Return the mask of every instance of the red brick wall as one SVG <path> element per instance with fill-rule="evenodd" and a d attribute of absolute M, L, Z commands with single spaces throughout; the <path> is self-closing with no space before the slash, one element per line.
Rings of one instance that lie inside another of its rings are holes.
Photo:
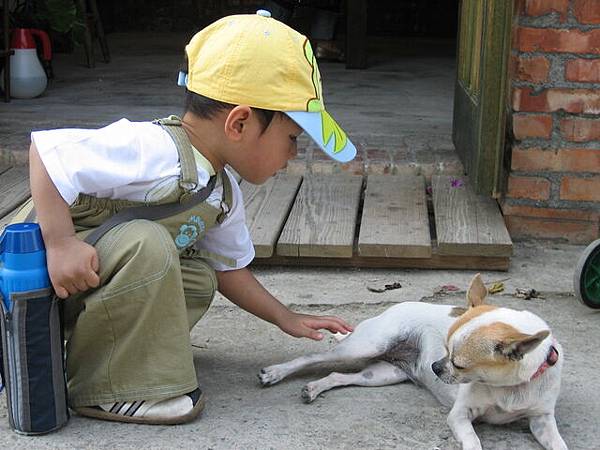
<path fill-rule="evenodd" d="M 501 204 L 509 230 L 514 238 L 527 237 L 558 238 L 577 243 L 587 243 L 600 236 L 600 0 L 516 0 L 517 10 L 513 36 L 512 67 L 512 141 L 511 164 L 507 190 Z"/>

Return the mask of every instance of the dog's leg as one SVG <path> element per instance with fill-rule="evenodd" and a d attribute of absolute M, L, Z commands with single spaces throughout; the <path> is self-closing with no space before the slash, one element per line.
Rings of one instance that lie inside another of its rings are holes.
<path fill-rule="evenodd" d="M 540 444 L 547 450 L 567 450 L 567 447 L 564 441 L 560 435 L 557 427 L 555 418 L 553 414 L 546 414 L 544 415 L 531 417 L 529 421 L 530 429 L 532 433 Z"/>
<path fill-rule="evenodd" d="M 457 406 L 456 403 L 448 415 L 447 422 L 457 440 L 462 446 L 462 450 L 482 450 L 480 441 L 474 430 L 472 423 L 472 418 L 469 412 L 469 409 L 464 406 Z"/>
<path fill-rule="evenodd" d="M 376 386 L 382 386 L 399 383 L 408 379 L 407 374 L 397 367 L 387 362 L 379 361 L 368 366 L 358 373 L 341 373 L 333 372 L 326 377 L 309 383 L 302 390 L 302 398 L 305 403 L 310 403 L 315 400 L 318 395 L 335 387 L 353 385 L 373 387 Z"/>
<path fill-rule="evenodd" d="M 385 350 L 385 346 L 381 345 L 377 342 L 369 339 L 362 333 L 357 333 L 358 329 L 346 338 L 329 351 L 299 357 L 291 361 L 263 368 L 258 375 L 262 385 L 267 386 L 275 384 L 291 374 L 296 372 L 306 367 L 320 363 L 330 362 L 353 361 L 359 359 L 374 358 L 382 354 Z"/>

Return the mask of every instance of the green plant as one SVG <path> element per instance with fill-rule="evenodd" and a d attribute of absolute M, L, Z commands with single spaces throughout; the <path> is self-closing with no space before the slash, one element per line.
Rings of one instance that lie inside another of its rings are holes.
<path fill-rule="evenodd" d="M 17 27 L 38 28 L 54 32 L 58 34 L 68 36 L 73 43 L 79 46 L 83 41 L 83 33 L 85 29 L 84 23 L 78 10 L 74 0 L 17 0 L 11 12 L 11 27 Z"/>
<path fill-rule="evenodd" d="M 79 19 L 78 13 L 75 4 L 72 0 L 45 0 L 46 18 L 51 29 L 60 33 L 67 33 L 79 26 L 83 26 L 83 23 Z"/>

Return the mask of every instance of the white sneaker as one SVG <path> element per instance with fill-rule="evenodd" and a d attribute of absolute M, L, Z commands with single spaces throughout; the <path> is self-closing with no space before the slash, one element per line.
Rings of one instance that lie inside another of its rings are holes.
<path fill-rule="evenodd" d="M 204 408 L 205 400 L 201 389 L 197 389 L 187 394 L 167 399 L 157 400 L 145 400 L 126 402 L 119 402 L 103 405 L 73 408 L 77 413 L 84 416 L 107 420 L 132 423 L 150 424 L 161 425 L 186 423 L 196 418 Z"/>

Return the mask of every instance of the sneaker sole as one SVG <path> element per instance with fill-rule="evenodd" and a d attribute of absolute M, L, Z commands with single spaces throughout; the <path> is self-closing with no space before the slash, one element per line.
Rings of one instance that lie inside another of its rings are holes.
<path fill-rule="evenodd" d="M 196 404 L 190 412 L 182 416 L 159 418 L 161 417 L 150 418 L 125 416 L 109 412 L 98 408 L 86 407 L 81 407 L 73 408 L 76 413 L 82 416 L 104 420 L 131 423 L 153 425 L 173 425 L 186 423 L 195 419 L 203 411 L 205 404 L 205 395 L 202 393 Z"/>

